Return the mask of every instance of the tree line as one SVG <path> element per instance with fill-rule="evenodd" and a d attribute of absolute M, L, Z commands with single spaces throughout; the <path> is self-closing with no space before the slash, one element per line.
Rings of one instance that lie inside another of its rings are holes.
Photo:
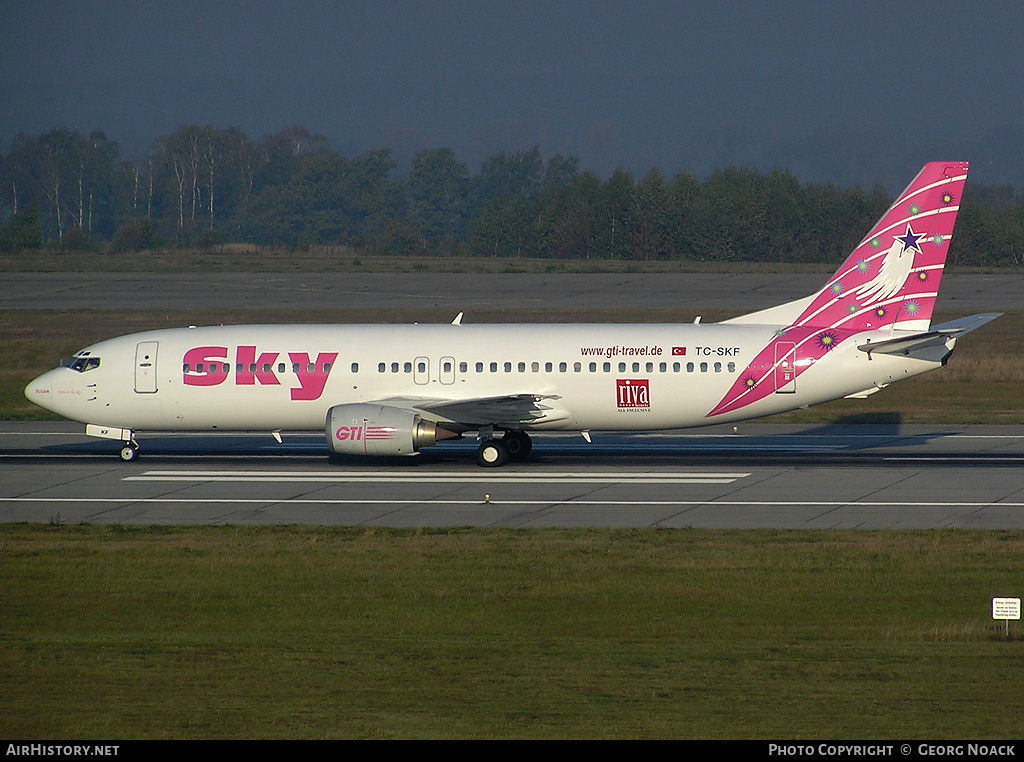
<path fill-rule="evenodd" d="M 326 138 L 296 126 L 254 141 L 240 130 L 188 124 L 157 140 L 147 157 L 123 160 L 117 144 L 98 131 L 86 136 L 63 127 L 38 136 L 19 135 L 0 156 L 0 250 L 29 252 L 41 248 L 127 251 L 166 246 L 208 246 L 231 241 L 293 248 L 334 243 L 380 253 L 590 259 L 792 262 L 835 262 L 844 258 L 893 200 L 879 185 L 869 190 L 801 182 L 788 172 L 725 167 L 702 179 L 684 172 L 668 179 L 654 168 L 639 178 L 621 168 L 605 179 L 580 168 L 577 156 L 543 156 L 539 148 L 490 154 L 474 172 L 448 148 L 423 149 L 414 156 L 408 173 L 399 177 L 393 152 L 383 148 L 349 158 L 333 149 Z M 1009 186 L 984 186 L 968 183 L 951 257 L 964 265 L 1021 265 L 1024 254 L 1024 193 Z"/>

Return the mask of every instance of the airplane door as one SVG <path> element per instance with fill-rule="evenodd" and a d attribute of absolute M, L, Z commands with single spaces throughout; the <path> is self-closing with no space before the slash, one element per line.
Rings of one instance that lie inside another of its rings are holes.
<path fill-rule="evenodd" d="M 137 346 L 135 361 L 135 392 L 145 394 L 157 392 L 157 373 L 156 375 L 158 342 L 140 342 Z"/>
<path fill-rule="evenodd" d="M 414 359 L 414 383 L 421 385 L 426 385 L 429 381 L 429 358 L 421 356 Z"/>
<path fill-rule="evenodd" d="M 777 342 L 775 346 L 775 393 L 796 393 L 795 346 L 795 342 Z"/>
<path fill-rule="evenodd" d="M 455 379 L 455 362 L 453 357 L 443 357 L 440 359 L 439 374 L 440 383 L 449 385 L 454 383 Z"/>

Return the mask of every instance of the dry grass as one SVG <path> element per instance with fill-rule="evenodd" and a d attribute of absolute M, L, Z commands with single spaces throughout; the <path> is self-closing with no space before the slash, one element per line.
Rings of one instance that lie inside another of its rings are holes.
<path fill-rule="evenodd" d="M 496 273 L 537 273 L 556 272 L 579 273 L 753 272 L 812 272 L 831 273 L 835 266 L 815 264 L 742 263 L 683 261 L 566 260 L 443 256 L 403 256 L 381 255 L 344 246 L 316 246 L 298 250 L 248 244 L 227 244 L 206 249 L 167 249 L 118 254 L 81 251 L 58 252 L 40 251 L 15 255 L 0 253 L 0 272 L 74 272 L 131 270 L 139 272 L 389 272 Z"/>

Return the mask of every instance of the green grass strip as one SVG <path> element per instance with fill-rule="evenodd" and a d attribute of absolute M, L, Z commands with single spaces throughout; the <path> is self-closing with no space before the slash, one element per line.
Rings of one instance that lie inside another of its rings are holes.
<path fill-rule="evenodd" d="M 0 525 L 0 735 L 12 738 L 853 738 L 896 739 L 1011 738 L 1024 736 L 1024 698 L 1016 679 L 1024 652 L 1021 623 L 1011 623 L 1009 639 L 989 616 L 992 596 L 1021 596 L 1024 532 L 916 531 L 855 532 L 653 530 L 403 530 L 282 527 L 150 528 Z"/>

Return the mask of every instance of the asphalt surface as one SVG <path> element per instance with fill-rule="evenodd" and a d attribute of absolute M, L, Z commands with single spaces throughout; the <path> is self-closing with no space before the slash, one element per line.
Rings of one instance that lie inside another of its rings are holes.
<path fill-rule="evenodd" d="M 495 470 L 477 467 L 473 441 L 442 444 L 411 458 L 393 460 L 329 459 L 322 437 L 286 434 L 281 445 L 266 435 L 141 435 L 142 457 L 128 465 L 117 460 L 118 443 L 87 439 L 77 423 L 0 423 L 0 522 L 155 524 L 302 524 L 382 526 L 774 528 L 821 529 L 947 528 L 1024 529 L 1024 427 L 972 426 L 805 426 L 758 424 L 653 434 L 595 434 L 593 445 L 579 437 L 539 435 L 530 461 Z"/>

